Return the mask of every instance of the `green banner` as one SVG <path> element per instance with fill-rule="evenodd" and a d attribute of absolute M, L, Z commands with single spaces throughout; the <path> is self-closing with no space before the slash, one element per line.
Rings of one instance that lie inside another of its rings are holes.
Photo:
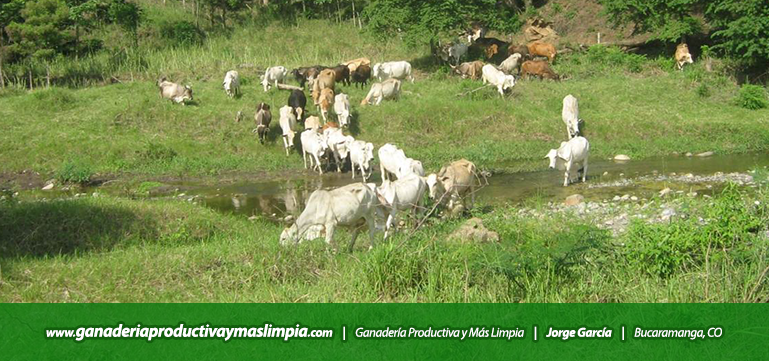
<path fill-rule="evenodd" d="M 202 304 L 5 304 L 0 307 L 0 352 L 3 360 L 80 359 L 296 359 L 480 359 L 520 358 L 571 359 L 622 359 L 629 358 L 690 360 L 769 359 L 769 307 L 756 304 L 557 304 Z"/>

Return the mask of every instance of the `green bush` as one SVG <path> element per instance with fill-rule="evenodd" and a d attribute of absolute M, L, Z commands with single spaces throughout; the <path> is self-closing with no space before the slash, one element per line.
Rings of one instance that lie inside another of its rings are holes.
<path fill-rule="evenodd" d="M 743 84 L 739 91 L 736 101 L 738 105 L 744 108 L 754 110 L 765 108 L 769 106 L 769 101 L 767 101 L 766 90 L 762 87 L 757 85 L 747 84 Z"/>
<path fill-rule="evenodd" d="M 165 22 L 160 25 L 160 30 L 163 35 L 163 37 L 170 41 L 175 45 L 183 46 L 196 45 L 200 44 L 203 42 L 205 35 L 203 31 L 194 24 L 188 21 L 182 20 L 181 21 Z"/>
<path fill-rule="evenodd" d="M 148 142 L 143 150 L 138 152 L 139 158 L 142 160 L 150 162 L 161 161 L 170 161 L 178 155 L 176 151 L 169 147 L 163 144 L 159 143 L 152 142 Z"/>
<path fill-rule="evenodd" d="M 699 97 L 704 98 L 710 97 L 711 93 L 710 89 L 705 83 L 701 83 L 696 89 L 696 93 Z"/>
<path fill-rule="evenodd" d="M 643 70 L 643 65 L 647 60 L 644 56 L 636 54 L 627 53 L 615 46 L 606 46 L 598 44 L 588 47 L 587 58 L 594 64 L 599 64 L 612 67 L 625 67 L 629 72 L 637 73 Z"/>
<path fill-rule="evenodd" d="M 88 165 L 83 162 L 79 161 L 67 160 L 60 168 L 54 177 L 61 183 L 68 183 L 85 184 L 89 182 L 93 174 L 93 172 L 89 165 Z"/>

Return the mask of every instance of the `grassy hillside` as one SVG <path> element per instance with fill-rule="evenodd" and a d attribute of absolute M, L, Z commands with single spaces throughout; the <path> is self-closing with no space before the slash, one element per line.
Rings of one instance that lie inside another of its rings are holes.
<path fill-rule="evenodd" d="M 644 60 L 625 66 L 620 53 L 579 54 L 561 57 L 554 69 L 571 78 L 561 82 L 520 80 L 511 95 L 502 100 L 492 88 L 460 95 L 481 86 L 479 81 L 464 80 L 448 75 L 447 69 L 429 65 L 421 49 L 408 49 L 395 41 L 381 45 L 358 33 L 356 28 L 311 21 L 296 29 L 273 25 L 265 29 L 240 29 L 228 40 L 217 37 L 203 46 L 162 51 L 150 57 L 146 72 L 134 75 L 138 81 L 78 89 L 57 88 L 6 92 L 0 98 L 0 115 L 7 128 L 0 136 L 0 172 L 15 172 L 30 168 L 45 174 L 52 174 L 68 161 L 86 164 L 95 172 L 104 174 L 203 175 L 234 171 L 247 172 L 301 168 L 301 158 L 295 154 L 286 159 L 278 134 L 277 109 L 286 103 L 288 92 L 275 90 L 266 93 L 259 87 L 257 69 L 276 64 L 292 67 L 318 63 L 329 64 L 366 54 L 374 61 L 408 59 L 417 67 L 417 83 L 403 85 L 405 92 L 400 102 L 387 102 L 378 107 L 357 105 L 368 90 L 340 85 L 340 90 L 351 95 L 354 118 L 350 132 L 357 138 L 380 144 L 394 142 L 432 169 L 460 156 L 473 160 L 481 167 L 504 171 L 528 170 L 545 166 L 539 159 L 566 136 L 560 115 L 562 97 L 571 93 L 579 99 L 581 116 L 586 121 L 585 134 L 591 140 L 591 153 L 601 159 L 621 152 L 636 158 L 691 151 L 742 152 L 764 150 L 769 144 L 769 110 L 749 111 L 733 105 L 737 87 L 727 79 L 705 71 L 697 64 L 683 72 L 671 71 L 668 61 Z M 198 105 L 184 107 L 159 99 L 154 81 L 161 73 L 192 86 Z M 251 132 L 255 105 L 262 100 L 272 105 L 275 115 L 271 141 L 262 147 Z M 221 79 L 226 69 L 239 69 L 243 77 L 243 98 L 229 100 L 221 88 Z M 336 33 L 320 43 L 313 41 L 316 32 Z M 233 123 L 238 109 L 246 114 L 245 122 Z M 699 95 L 704 86 L 709 96 Z"/>

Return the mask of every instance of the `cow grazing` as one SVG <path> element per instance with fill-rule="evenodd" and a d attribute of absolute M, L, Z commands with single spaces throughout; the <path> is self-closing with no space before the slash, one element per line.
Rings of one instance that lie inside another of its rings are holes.
<path fill-rule="evenodd" d="M 568 186 L 572 178 L 572 172 L 577 172 L 581 167 L 583 170 L 582 181 L 585 183 L 588 169 L 589 144 L 586 138 L 578 136 L 571 139 L 567 142 L 561 142 L 559 149 L 551 149 L 545 158 L 549 158 L 549 168 L 561 170 L 565 170 L 564 186 Z"/>
<path fill-rule="evenodd" d="M 507 52 L 509 54 L 513 54 L 517 53 L 521 55 L 521 60 L 531 60 L 531 57 L 529 53 L 528 48 L 526 45 L 518 45 L 512 44 L 508 47 Z"/>
<path fill-rule="evenodd" d="M 256 112 L 254 117 L 256 125 L 255 132 L 257 132 L 260 143 L 263 144 L 266 136 L 269 131 L 269 127 L 271 122 L 271 117 L 270 106 L 262 102 L 258 104 Z"/>
<path fill-rule="evenodd" d="M 570 94 L 563 98 L 562 119 L 566 126 L 568 139 L 572 139 L 572 138 L 580 135 L 579 127 L 580 120 L 579 115 L 578 102 L 576 98 Z"/>
<path fill-rule="evenodd" d="M 329 68 L 321 65 L 315 65 L 317 66 L 303 67 L 293 69 L 291 73 L 294 77 L 302 88 L 308 80 L 312 80 L 316 78 L 320 72 L 320 71 Z M 311 81 L 310 88 L 312 85 Z"/>
<path fill-rule="evenodd" d="M 554 45 L 548 43 L 540 42 L 533 42 L 528 44 L 527 45 L 528 51 L 531 56 L 534 57 L 540 56 L 545 57 L 552 63 L 556 56 L 556 50 Z"/>
<path fill-rule="evenodd" d="M 349 144 L 349 151 L 351 163 L 352 179 L 355 179 L 355 167 L 358 166 L 364 181 L 369 177 L 372 171 L 369 163 L 373 160 L 373 151 L 374 147 L 372 143 L 359 140 L 356 140 Z M 367 171 L 369 174 L 367 177 Z"/>
<path fill-rule="evenodd" d="M 312 83 L 312 94 L 314 105 L 319 105 L 319 101 L 322 90 L 328 88 L 334 91 L 335 87 L 335 72 L 331 69 L 323 69 L 319 74 L 317 78 Z"/>
<path fill-rule="evenodd" d="M 307 100 L 305 95 L 302 90 L 295 89 L 292 90 L 287 103 L 292 109 L 298 121 L 302 121 L 305 111 Z"/>
<path fill-rule="evenodd" d="M 305 129 L 313 129 L 317 132 L 321 129 L 321 125 L 320 120 L 321 119 L 316 116 L 309 116 L 305 121 Z"/>
<path fill-rule="evenodd" d="M 470 29 L 467 30 L 465 34 L 469 43 L 472 43 L 476 41 L 485 37 L 486 30 L 483 26 L 476 22 L 473 22 Z"/>
<path fill-rule="evenodd" d="M 236 97 L 239 93 L 239 87 L 240 83 L 238 71 L 231 70 L 226 73 L 223 83 L 224 90 L 229 97 Z"/>
<path fill-rule="evenodd" d="M 450 62 L 458 66 L 462 57 L 466 56 L 468 49 L 468 45 L 461 42 L 458 42 L 453 44 L 449 44 L 445 47 L 441 49 L 440 55 L 441 59 L 445 62 Z"/>
<path fill-rule="evenodd" d="M 505 92 L 512 89 L 515 84 L 515 79 L 513 75 L 508 75 L 497 69 L 494 65 L 490 64 L 486 64 L 482 69 L 483 79 L 484 84 L 488 83 L 493 85 L 497 87 L 499 93 L 503 98 Z"/>
<path fill-rule="evenodd" d="M 188 102 L 193 101 L 193 95 L 192 88 L 188 85 L 183 86 L 179 84 L 168 81 L 164 76 L 158 81 L 158 85 L 160 93 L 161 98 L 168 99 L 176 103 L 180 103 L 184 105 Z"/>
<path fill-rule="evenodd" d="M 347 66 L 351 74 L 355 72 L 357 68 L 358 68 L 363 65 L 369 66 L 369 68 L 371 63 L 368 58 L 362 57 L 363 58 L 359 58 L 345 62 L 341 63 Z"/>
<path fill-rule="evenodd" d="M 329 88 L 325 88 L 321 90 L 319 100 L 319 106 L 324 123 L 327 119 L 327 114 L 331 108 L 334 104 L 335 95 L 333 90 Z"/>
<path fill-rule="evenodd" d="M 415 174 L 409 174 L 395 181 L 383 180 L 382 185 L 375 190 L 379 200 L 389 211 L 385 225 L 385 233 L 384 238 L 386 239 L 391 228 L 398 223 L 397 219 L 399 211 L 410 211 L 414 217 L 416 216 L 424 194 L 427 188 L 424 178 Z"/>
<path fill-rule="evenodd" d="M 345 136 L 342 131 L 342 130 L 337 127 L 323 129 L 323 138 L 325 139 L 328 146 L 334 159 L 338 172 L 342 171 L 343 162 L 347 159 L 349 152 L 349 145 L 355 140 L 350 136 Z"/>
<path fill-rule="evenodd" d="M 285 150 L 288 157 L 290 149 L 294 147 L 294 141 L 296 125 L 296 118 L 291 107 L 287 105 L 280 108 L 280 116 L 279 123 L 282 130 L 282 136 Z"/>
<path fill-rule="evenodd" d="M 551 68 L 547 61 L 535 61 L 531 60 L 529 61 L 525 61 L 521 66 L 521 72 L 520 76 L 525 77 L 536 76 L 545 79 L 560 80 L 560 76 L 555 73 Z"/>
<path fill-rule="evenodd" d="M 328 148 L 327 144 L 317 130 L 307 129 L 301 133 L 300 140 L 301 139 L 303 158 L 305 169 L 307 169 L 307 159 L 309 158 L 311 167 L 319 172 L 319 175 L 322 175 L 321 159 L 325 154 Z"/>
<path fill-rule="evenodd" d="M 379 80 L 380 82 L 384 80 L 393 78 L 395 79 L 404 80 L 409 79 L 413 84 L 414 78 L 412 74 L 412 68 L 410 63 L 406 61 L 393 61 L 395 62 L 378 63 L 373 66 L 373 76 Z"/>
<path fill-rule="evenodd" d="M 349 98 L 347 94 L 341 93 L 335 96 L 333 105 L 334 111 L 337 115 L 337 119 L 341 127 L 348 127 L 350 120 L 350 107 Z"/>
<path fill-rule="evenodd" d="M 426 180 L 429 191 L 430 198 L 436 200 L 440 200 L 448 194 L 448 209 L 454 212 L 457 205 L 461 205 L 463 210 L 470 209 L 474 202 L 474 197 L 477 174 L 475 165 L 466 159 L 462 159 L 442 168 L 438 174 L 430 174 Z M 469 194 L 471 202 L 466 202 Z"/>
<path fill-rule="evenodd" d="M 693 63 L 692 57 L 689 51 L 687 43 L 682 43 L 678 44 L 676 49 L 675 54 L 676 65 L 679 70 L 683 70 L 684 65 L 688 63 L 689 64 Z"/>
<path fill-rule="evenodd" d="M 374 83 L 366 97 L 362 100 L 360 104 L 363 105 L 371 104 L 378 105 L 385 99 L 389 99 L 398 100 L 400 93 L 401 81 L 396 79 L 388 79 L 380 83 Z"/>
<path fill-rule="evenodd" d="M 516 53 L 511 55 L 505 60 L 500 64 L 499 69 L 500 70 L 509 75 L 517 74 L 519 70 L 520 61 L 522 57 L 521 53 Z"/>
<path fill-rule="evenodd" d="M 350 69 L 345 65 L 341 64 L 331 68 L 335 74 L 335 82 L 350 86 Z"/>
<path fill-rule="evenodd" d="M 282 66 L 275 66 L 267 69 L 262 77 L 261 83 L 264 87 L 264 91 L 267 92 L 269 88 L 273 86 L 277 87 L 278 83 L 282 83 L 285 79 L 287 74 L 287 69 Z"/>
<path fill-rule="evenodd" d="M 395 177 L 399 179 L 407 175 L 412 174 L 420 176 L 424 176 L 424 170 L 421 162 L 407 157 L 403 151 L 396 146 L 388 143 L 379 148 L 378 153 L 381 175 L 383 180 L 393 180 Z"/>
<path fill-rule="evenodd" d="M 482 55 L 486 60 L 501 61 L 507 57 L 507 50 L 510 44 L 508 43 L 496 38 L 481 38 L 471 45 L 468 51 L 471 53 L 471 57 Z"/>
<path fill-rule="evenodd" d="M 461 76 L 463 78 L 468 78 L 475 80 L 481 77 L 483 65 L 485 64 L 481 61 L 472 61 L 463 63 L 456 67 L 450 65 L 454 73 Z"/>
<path fill-rule="evenodd" d="M 351 74 L 351 81 L 357 85 L 363 86 L 366 85 L 371 76 L 371 67 L 367 64 L 362 64 L 355 69 Z"/>
<path fill-rule="evenodd" d="M 280 237 L 281 245 L 295 244 L 324 232 L 326 244 L 331 245 L 334 233 L 337 226 L 353 227 L 352 238 L 347 251 L 352 252 L 356 238 L 362 226 L 367 225 L 372 246 L 375 240 L 375 219 L 379 202 L 373 184 L 355 183 L 329 191 L 325 190 L 318 190 L 312 193 L 307 201 L 307 205 L 294 224 L 283 231 Z"/>

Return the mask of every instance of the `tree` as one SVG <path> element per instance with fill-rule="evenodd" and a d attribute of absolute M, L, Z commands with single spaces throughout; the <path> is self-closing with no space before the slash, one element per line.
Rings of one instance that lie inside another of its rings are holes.
<path fill-rule="evenodd" d="M 115 23 L 131 34 L 136 45 L 138 45 L 138 36 L 137 32 L 141 19 L 142 13 L 140 8 L 136 4 L 128 2 L 124 0 L 112 0 L 108 7 L 109 20 L 114 23 Z"/>
<path fill-rule="evenodd" d="M 744 59 L 753 64 L 769 61 L 769 3 L 765 0 L 723 0 L 710 3 L 706 10 L 706 15 L 710 20 L 712 26 L 716 29 L 712 34 L 713 38 L 719 40 L 716 48 L 732 56 Z"/>
<path fill-rule="evenodd" d="M 702 0 L 601 0 L 610 21 L 616 26 L 625 26 L 630 24 L 634 26 L 634 33 L 650 33 L 652 38 L 674 43 L 685 37 L 702 31 L 702 23 L 692 15 Z"/>

